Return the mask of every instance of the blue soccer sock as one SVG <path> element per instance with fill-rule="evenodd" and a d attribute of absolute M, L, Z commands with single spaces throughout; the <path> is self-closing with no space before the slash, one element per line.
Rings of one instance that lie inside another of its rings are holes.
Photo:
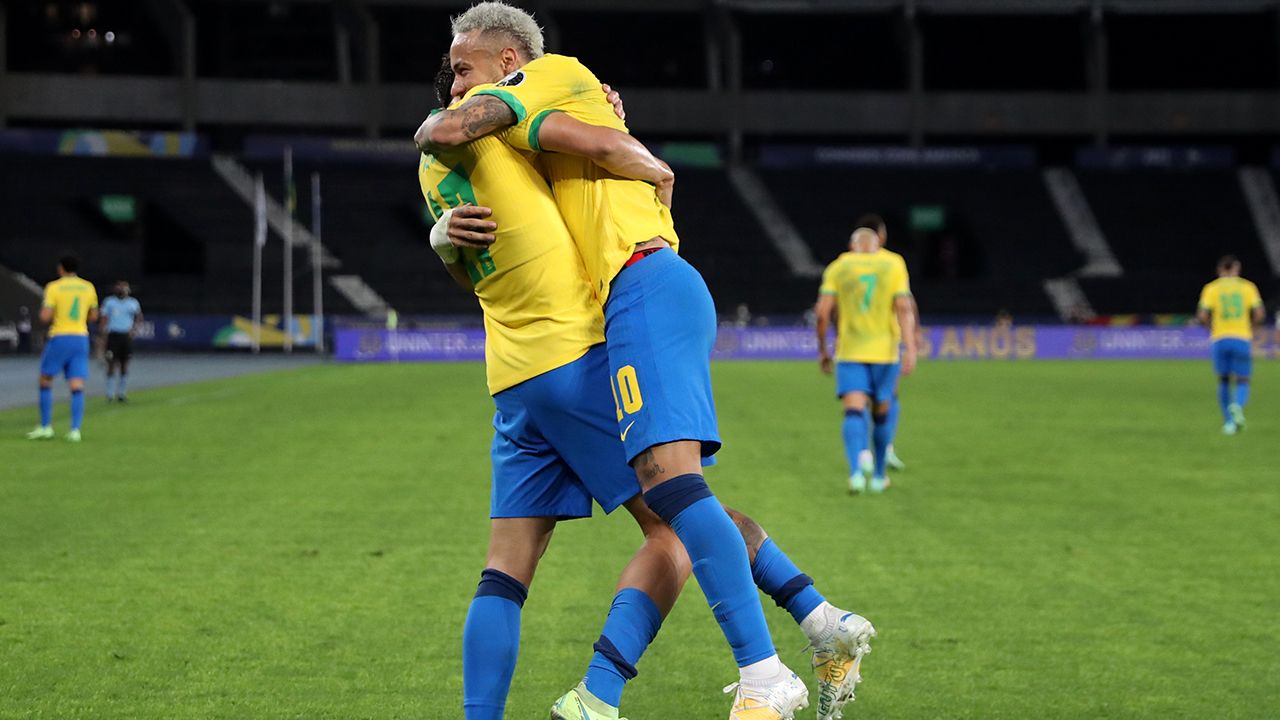
<path fill-rule="evenodd" d="M 625 683 L 638 675 L 635 665 L 656 635 L 661 625 L 662 616 L 658 607 L 646 593 L 636 588 L 623 588 L 615 597 L 600 638 L 593 647 L 595 652 L 584 679 L 585 686 L 595 697 L 618 708 Z"/>
<path fill-rule="evenodd" d="M 1237 377 L 1236 384 L 1235 403 L 1242 408 L 1247 404 L 1250 390 L 1250 383 L 1248 378 L 1241 378 Z"/>
<path fill-rule="evenodd" d="M 116 393 L 115 389 L 116 377 L 115 375 L 106 375 L 106 395 L 109 399 L 115 397 Z"/>
<path fill-rule="evenodd" d="M 887 422 L 890 439 L 890 445 L 893 441 L 896 436 L 898 426 L 900 411 L 900 403 L 896 393 L 892 398 L 889 412 Z"/>
<path fill-rule="evenodd" d="M 799 624 L 813 611 L 826 600 L 815 588 L 812 578 L 802 573 L 799 569 L 771 538 L 767 538 L 758 551 L 752 566 L 753 577 L 759 589 L 772 597 L 778 606 L 786 609 Z"/>
<path fill-rule="evenodd" d="M 487 569 L 482 572 L 480 581 L 466 618 L 463 634 L 463 679 L 464 711 L 466 720 L 502 720 L 507 698 L 518 655 L 522 606 L 527 597 L 528 589 L 514 578 L 494 569 Z"/>
<path fill-rule="evenodd" d="M 123 372 L 119 375 L 119 379 L 117 391 L 117 395 L 120 397 L 124 397 L 126 393 L 127 375 Z"/>
<path fill-rule="evenodd" d="M 889 420 L 889 415 L 873 417 L 874 425 L 872 435 L 874 449 L 875 477 L 885 478 L 887 458 L 887 449 L 893 439 L 892 432 L 892 426 Z"/>
<path fill-rule="evenodd" d="M 39 387 L 39 401 L 40 423 L 42 427 L 47 427 L 51 425 L 52 421 L 53 399 L 53 393 L 52 388 L 44 387 Z"/>
<path fill-rule="evenodd" d="M 856 410 L 846 409 L 843 424 L 843 434 L 846 453 L 851 475 L 859 471 L 859 456 L 867 446 L 867 423 L 863 410 Z"/>
<path fill-rule="evenodd" d="M 1218 398 L 1224 422 L 1231 422 L 1231 417 L 1229 410 L 1229 406 L 1231 402 L 1230 382 L 1228 377 L 1224 376 L 1220 378 L 1218 393 Z"/>
<path fill-rule="evenodd" d="M 739 531 L 699 474 L 686 474 L 669 480 L 644 493 L 646 504 L 673 528 L 692 560 L 693 572 L 733 652 L 739 668 L 777 657 L 752 576 L 747 552 Z"/>
<path fill-rule="evenodd" d="M 85 407 L 84 393 L 82 389 L 73 389 L 70 394 L 71 431 L 80 429 L 83 419 Z"/>

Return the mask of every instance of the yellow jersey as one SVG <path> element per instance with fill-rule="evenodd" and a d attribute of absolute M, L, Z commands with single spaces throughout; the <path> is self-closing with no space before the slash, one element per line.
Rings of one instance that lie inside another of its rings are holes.
<path fill-rule="evenodd" d="M 1211 313 L 1211 339 L 1234 338 L 1251 341 L 1253 337 L 1253 309 L 1263 304 L 1257 286 L 1250 281 L 1239 277 L 1220 277 L 1204 286 L 1199 301 L 1199 308 Z"/>
<path fill-rule="evenodd" d="M 905 260 L 901 255 L 893 251 L 881 248 L 881 252 L 893 261 L 901 266 L 901 271 L 905 277 L 909 277 L 907 271 Z M 901 328 L 896 321 L 893 325 L 893 337 L 901 344 Z"/>
<path fill-rule="evenodd" d="M 581 261 L 545 181 L 527 158 L 496 137 L 484 137 L 438 156 L 422 155 L 418 173 L 421 189 L 432 216 L 438 219 L 446 209 L 466 204 L 490 207 L 497 227 L 495 241 L 487 250 L 462 249 L 462 260 L 484 313 L 487 379 L 491 395 L 580 358 L 592 346 L 603 342 L 603 315 L 588 282 Z"/>
<path fill-rule="evenodd" d="M 652 184 L 615 177 L 584 157 L 557 153 L 543 153 L 540 158 L 560 213 L 579 249 L 589 277 L 602 305 L 607 299 L 610 283 L 639 244 L 661 236 L 678 252 L 679 241 L 670 210 L 661 203 Z M 595 75 L 575 58 L 550 53 L 529 63 L 496 84 L 478 92 L 500 98 L 513 110 L 519 122 L 501 136 L 516 149 L 542 153 L 537 134 L 543 121 L 552 112 L 565 112 L 581 122 L 628 132 L 625 123 L 616 116 Z"/>
<path fill-rule="evenodd" d="M 908 273 L 899 255 L 882 250 L 872 253 L 845 252 L 824 271 L 820 293 L 836 296 L 838 313 L 836 361 L 885 364 L 898 362 L 901 333 L 894 307 L 895 298 L 910 294 Z"/>
<path fill-rule="evenodd" d="M 98 307 L 98 299 L 94 285 L 76 275 L 70 275 L 48 283 L 45 287 L 42 306 L 53 310 L 53 317 L 48 336 L 75 335 L 88 336 L 88 315 Z"/>

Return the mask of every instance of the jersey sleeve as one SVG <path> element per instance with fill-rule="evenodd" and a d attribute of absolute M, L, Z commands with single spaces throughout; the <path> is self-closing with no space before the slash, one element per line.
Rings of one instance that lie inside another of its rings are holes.
<path fill-rule="evenodd" d="M 1249 283 L 1247 287 L 1247 291 L 1245 301 L 1246 306 L 1251 309 L 1263 305 L 1263 302 L 1260 293 L 1255 284 Z"/>
<path fill-rule="evenodd" d="M 115 305 L 115 301 L 114 297 L 108 297 L 102 304 L 100 310 L 101 316 L 109 320 L 114 310 Z"/>
<path fill-rule="evenodd" d="M 891 283 L 892 293 L 895 298 L 899 296 L 911 294 L 909 279 L 909 274 L 904 260 L 899 259 L 894 265 L 893 271 L 891 275 Z"/>
<path fill-rule="evenodd" d="M 1213 311 L 1215 308 L 1215 299 L 1210 285 L 1205 285 L 1201 293 L 1198 303 L 1198 308 L 1207 311 Z"/>
<path fill-rule="evenodd" d="M 825 295 L 836 295 L 838 287 L 836 273 L 836 263 L 832 263 L 823 271 L 822 281 L 819 293 Z"/>
<path fill-rule="evenodd" d="M 97 309 L 99 304 L 98 296 L 94 287 L 90 284 L 87 291 L 87 296 L 89 301 L 87 309 L 90 310 Z"/>
<path fill-rule="evenodd" d="M 571 98 L 575 93 L 579 81 L 569 64 L 561 61 L 568 59 L 555 56 L 545 56 L 527 64 L 495 84 L 477 87 L 471 91 L 473 95 L 485 95 L 500 98 L 512 111 L 517 119 L 515 127 L 507 131 L 504 137 L 514 147 L 525 150 L 537 150 L 536 134 L 534 142 L 529 141 L 530 130 L 535 120 L 538 126 L 546 115 L 555 110 L 557 105 Z"/>
<path fill-rule="evenodd" d="M 42 299 L 42 308 L 55 308 L 55 302 L 51 291 L 52 289 L 51 284 L 45 286 L 45 287 Z"/>

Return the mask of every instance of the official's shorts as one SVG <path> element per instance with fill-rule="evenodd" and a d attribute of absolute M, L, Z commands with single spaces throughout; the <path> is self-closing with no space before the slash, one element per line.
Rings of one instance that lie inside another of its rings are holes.
<path fill-rule="evenodd" d="M 700 441 L 703 458 L 709 458 L 721 448 L 711 383 L 710 356 L 716 339 L 717 321 L 713 300 L 701 275 L 671 249 L 663 249 L 622 270 L 612 283 L 605 311 L 605 332 L 611 380 L 617 408 L 619 434 L 624 443 L 628 462 L 650 447 L 680 440 Z"/>
<path fill-rule="evenodd" d="M 87 335 L 59 335 L 49 339 L 46 343 L 41 357 L 40 368 L 40 375 L 52 377 L 62 372 L 67 380 L 75 378 L 86 379 L 89 373 L 89 339 Z"/>
<path fill-rule="evenodd" d="M 127 362 L 132 356 L 132 337 L 127 333 L 111 332 L 107 334 L 106 345 L 106 358 L 110 361 L 123 361 Z"/>
<path fill-rule="evenodd" d="M 836 363 L 837 398 L 852 392 L 864 392 L 877 403 L 884 403 L 890 401 L 896 392 L 900 369 L 900 363 L 863 363 L 842 361 Z"/>
<path fill-rule="evenodd" d="M 1220 376 L 1229 374 L 1244 377 L 1250 377 L 1252 368 L 1252 350 L 1251 343 L 1243 339 L 1233 338 L 1223 338 L 1212 343 L 1212 353 L 1214 372 Z"/>
<path fill-rule="evenodd" d="M 570 518 L 591 517 L 593 498 L 607 514 L 642 491 L 617 436 L 616 410 L 609 394 L 609 369 L 605 345 L 596 345 L 574 362 L 525 381 L 495 395 L 494 437 L 491 454 L 492 470 L 491 518 L 543 517 Z"/>

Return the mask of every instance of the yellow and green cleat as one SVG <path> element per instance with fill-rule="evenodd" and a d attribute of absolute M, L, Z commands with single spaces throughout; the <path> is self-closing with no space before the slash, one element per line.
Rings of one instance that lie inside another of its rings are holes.
<path fill-rule="evenodd" d="M 618 709 L 609 705 L 589 692 L 584 683 L 580 683 L 577 687 L 569 691 L 555 702 L 550 712 L 550 720 L 626 720 L 619 718 Z"/>

